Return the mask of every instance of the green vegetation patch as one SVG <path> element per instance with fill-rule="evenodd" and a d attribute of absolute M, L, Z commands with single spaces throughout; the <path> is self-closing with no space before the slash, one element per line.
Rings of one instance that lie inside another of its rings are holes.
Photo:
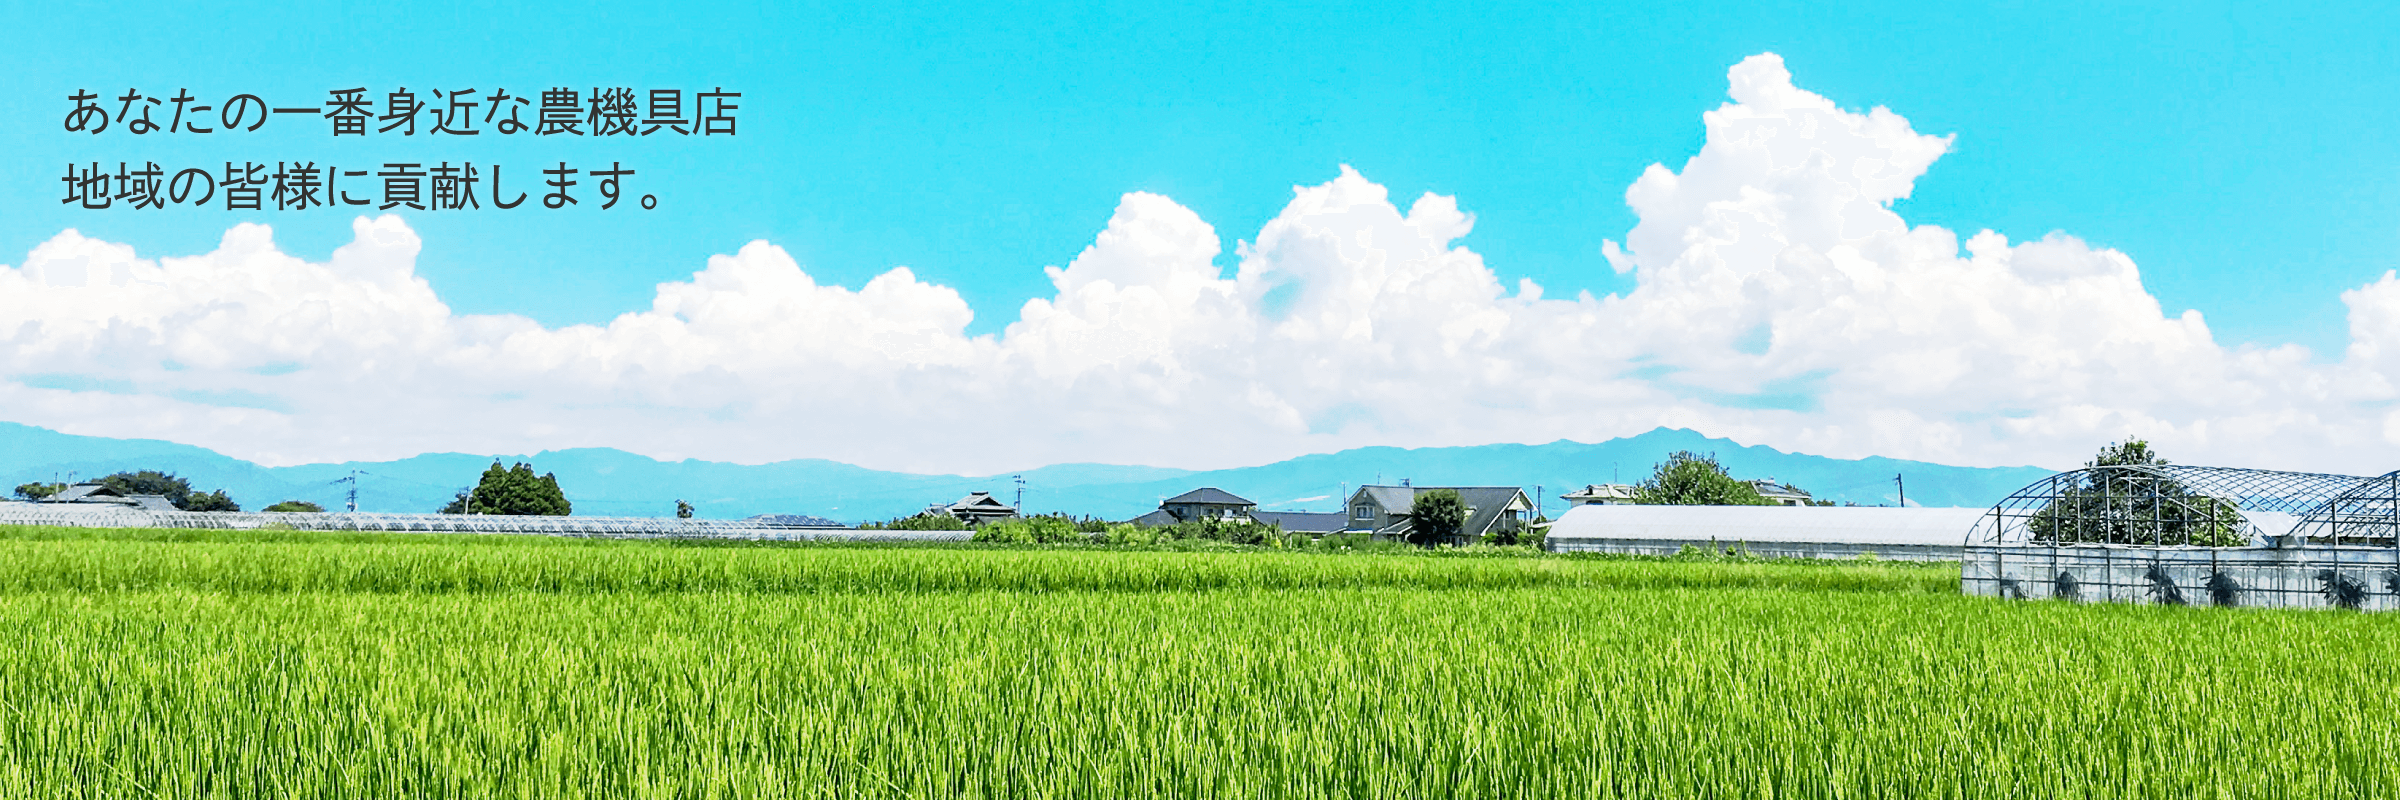
<path fill-rule="evenodd" d="M 1956 571 L 1912 566 L 1222 551 L 1152 552 L 1020 547 L 703 547 L 523 538 L 244 533 L 77 533 L 27 528 L 0 534 L 0 742 L 0 797 L 243 797 L 2400 797 L 2394 616 L 2010 602 L 1956 596 Z"/>

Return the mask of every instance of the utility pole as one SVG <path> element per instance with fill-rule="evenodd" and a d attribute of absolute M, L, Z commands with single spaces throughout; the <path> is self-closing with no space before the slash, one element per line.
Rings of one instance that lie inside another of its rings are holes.
<path fill-rule="evenodd" d="M 1896 473 L 1895 476 L 1895 481 L 1899 494 L 1899 506 L 1904 508 L 1906 507 L 1905 494 L 1905 486 L 1901 475 Z"/>
<path fill-rule="evenodd" d="M 1012 476 L 1016 485 L 1015 500 L 1015 504 L 1020 515 L 1024 513 L 1023 497 L 1026 485 L 1026 480 L 1022 474 L 1017 474 Z"/>
<path fill-rule="evenodd" d="M 357 484 L 360 470 L 352 469 L 349 476 L 328 482 L 334 484 L 349 484 L 347 495 L 347 508 L 349 513 L 357 513 Z"/>

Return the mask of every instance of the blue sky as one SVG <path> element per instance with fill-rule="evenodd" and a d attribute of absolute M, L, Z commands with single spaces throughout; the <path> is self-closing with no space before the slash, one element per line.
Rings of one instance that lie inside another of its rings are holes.
<path fill-rule="evenodd" d="M 987 472 L 1069 460 L 1217 468 L 1353 446 L 1597 440 L 1670 425 L 1806 453 L 2068 466 L 2108 439 L 2146 435 L 2183 459 L 2327 469 L 2315 453 L 2380 473 L 2400 430 L 2400 217 L 2400 61 L 2390 8 L 2079 4 L 1398 4 L 1122 5 L 494 4 L 9 6 L 0 17 L 22 40 L 0 63 L 0 282 L 0 418 L 91 435 L 164 437 L 274 464 L 586 446 L 744 462 L 819 456 L 890 469 Z M 537 93 L 552 86 L 740 91 L 737 137 L 331 137 L 325 120 L 279 116 L 258 133 L 89 135 L 62 130 L 71 92 L 263 96 L 274 105 L 323 105 L 330 89 Z M 67 163 L 211 165 L 228 160 L 372 167 L 393 161 L 501 163 L 513 194 L 555 162 L 635 168 L 626 188 L 661 204 L 601 211 L 588 175 L 577 208 L 398 213 L 84 210 L 58 203 Z"/>
<path fill-rule="evenodd" d="M 2391 269 L 2400 240 L 2399 109 L 2392 9 L 2378 4 L 2303 12 L 2251 4 L 2178 4 L 2172 10 L 2080 2 L 1977 4 L 1227 4 L 1222 6 L 961 4 L 892 10 L 841 4 L 613 4 L 130 5 L 114 8 L 19 3 L 0 17 L 29 35 L 13 48 L 0 110 L 9 120 L 0 256 L 7 263 L 67 226 L 152 253 L 201 252 L 237 220 L 267 221 L 290 252 L 320 258 L 349 237 L 348 216 L 325 212 L 86 212 L 58 207 L 59 175 L 68 160 L 493 160 L 530 167 L 545 159 L 624 159 L 665 206 L 648 214 L 520 210 L 406 215 L 428 243 L 418 269 L 459 312 L 523 314 L 553 325 L 604 320 L 646 306 L 653 288 L 755 238 L 778 242 L 821 280 L 853 286 L 897 264 L 962 292 L 978 313 L 972 331 L 995 332 L 1048 286 L 1038 268 L 1071 260 L 1128 190 L 1165 193 L 1213 222 L 1229 248 L 1277 213 L 1295 185 L 1322 182 L 1347 163 L 1401 195 L 1454 194 L 1478 219 L 1468 241 L 1504 279 L 1532 277 L 1555 295 L 1627 289 L 1598 251 L 1633 225 L 1622 190 L 1649 163 L 1679 164 L 1700 142 L 1696 113 L 1720 102 L 1725 66 L 1758 51 L 1781 53 L 1810 88 L 1850 108 L 1887 105 L 1928 133 L 1956 133 L 1954 149 L 1899 207 L 1911 221 L 2032 238 L 2059 229 L 2132 255 L 2168 310 L 2200 309 L 2222 342 L 2302 343 L 2330 358 L 2343 342 L 2338 292 Z M 534 90 L 555 84 L 734 88 L 745 95 L 735 140 L 471 142 L 381 137 L 333 142 L 322 127 L 279 124 L 244 138 L 87 137 L 58 130 L 72 89 L 258 93 L 313 104 L 340 86 Z"/>

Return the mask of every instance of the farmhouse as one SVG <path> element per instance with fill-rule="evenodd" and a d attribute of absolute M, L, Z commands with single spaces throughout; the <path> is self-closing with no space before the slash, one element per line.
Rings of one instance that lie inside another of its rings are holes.
<path fill-rule="evenodd" d="M 1228 521 L 1247 520 L 1256 503 L 1214 487 L 1203 487 L 1162 501 L 1159 509 L 1132 520 L 1137 524 L 1156 526 L 1210 519 Z"/>
<path fill-rule="evenodd" d="M 1347 531 L 1370 532 L 1380 538 L 1395 538 L 1426 545 L 1462 545 L 1478 541 L 1496 531 L 1515 529 L 1525 523 L 1524 515 L 1534 506 L 1521 489 L 1514 487 L 1415 487 L 1404 483 L 1398 486 L 1364 485 L 1349 497 Z M 1413 528 L 1411 516 L 1417 496 L 1438 489 L 1449 489 L 1458 493 L 1465 507 L 1466 519 L 1458 535 L 1435 540 L 1420 535 Z"/>
<path fill-rule="evenodd" d="M 1274 525 L 1287 532 L 1321 534 L 1343 530 L 1344 517 L 1339 513 L 1258 511 L 1254 502 L 1214 487 L 1204 487 L 1162 501 L 1159 509 L 1132 519 L 1133 524 L 1155 527 L 1211 519 L 1226 521 L 1243 521 Z"/>
<path fill-rule="evenodd" d="M 949 504 L 934 504 L 927 507 L 924 513 L 931 515 L 946 514 L 972 525 L 980 525 L 989 521 L 1017 517 L 1017 509 L 998 500 L 985 491 L 975 491 Z"/>
<path fill-rule="evenodd" d="M 44 503 L 63 503 L 112 505 L 147 511 L 177 511 L 174 505 L 164 495 L 131 494 L 98 482 L 77 483 L 40 501 Z"/>

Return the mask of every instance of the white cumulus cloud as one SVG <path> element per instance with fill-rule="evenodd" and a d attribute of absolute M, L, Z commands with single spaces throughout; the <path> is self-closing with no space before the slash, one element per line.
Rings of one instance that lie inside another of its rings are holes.
<path fill-rule="evenodd" d="M 355 221 L 353 242 L 319 264 L 280 253 L 264 226 L 236 226 L 210 254 L 156 259 L 67 230 L 0 272 L 0 407 L 9 419 L 82 434 L 171 438 L 270 464 L 588 446 L 749 462 L 813 456 L 894 469 L 985 472 L 1067 460 L 1224 467 L 1372 443 L 1410 446 L 1609 438 L 1669 425 L 1830 456 L 1882 455 L 1971 464 L 2072 464 L 2107 439 L 2140 434 L 2185 461 L 2381 473 L 2399 439 L 2400 276 L 2348 291 L 2352 344 L 2337 363 L 2316 363 L 2303 348 L 2220 347 L 2197 312 L 2168 313 L 2144 287 L 2132 257 L 2060 234 L 2029 242 L 1909 224 L 1892 210 L 1952 145 L 1883 107 L 1856 113 L 1799 87 L 1771 53 L 1732 67 L 1728 103 L 1703 115 L 1706 143 L 1678 169 L 1654 164 L 1624 194 L 1640 222 L 1592 268 L 1631 273 L 1637 287 L 1622 295 L 1549 297 L 1531 280 L 1508 285 L 1463 242 L 1475 223 L 1456 198 L 1427 194 L 1404 204 L 1348 166 L 1327 183 L 1298 187 L 1281 213 L 1227 256 L 1212 225 L 1166 196 L 1131 192 L 1087 249 L 1048 273 L 1053 293 L 1026 302 L 999 335 L 968 336 L 974 313 L 956 292 L 896 267 L 855 289 L 821 284 L 783 250 L 763 240 L 712 258 L 686 281 L 661 284 L 650 307 L 601 324 L 547 328 L 521 317 L 454 314 L 413 270 L 420 240 L 397 216 Z"/>

